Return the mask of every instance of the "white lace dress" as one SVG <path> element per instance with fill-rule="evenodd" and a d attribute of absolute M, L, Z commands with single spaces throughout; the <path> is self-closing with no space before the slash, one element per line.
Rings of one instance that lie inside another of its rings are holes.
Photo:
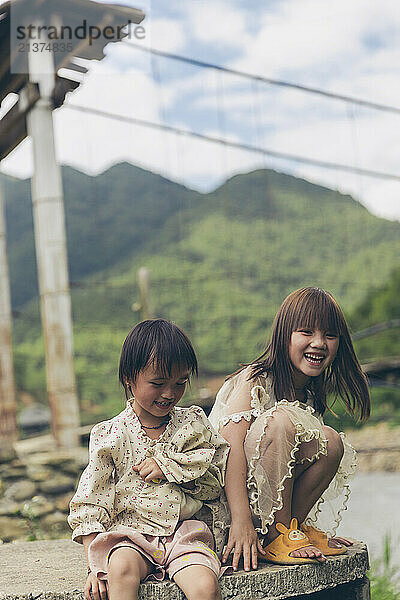
<path fill-rule="evenodd" d="M 265 535 L 274 520 L 274 514 L 282 508 L 282 493 L 286 479 L 292 477 L 295 465 L 308 461 L 312 461 L 327 453 L 327 440 L 323 430 L 323 419 L 312 406 L 312 396 L 308 397 L 307 403 L 275 399 L 270 379 L 263 377 L 248 381 L 252 367 L 247 367 L 224 383 L 218 394 L 209 419 L 218 432 L 230 421 L 237 423 L 244 419 L 250 422 L 244 445 L 248 468 L 247 485 L 250 505 L 256 530 Z M 327 489 L 308 514 L 306 523 L 311 524 L 326 532 L 330 536 L 334 536 L 341 519 L 341 513 L 346 509 L 350 491 L 348 479 L 356 470 L 356 452 L 345 438 L 344 434 L 340 433 L 344 448 L 344 454 L 335 477 Z M 284 412 L 295 427 L 294 441 L 290 436 L 281 435 L 273 440 L 273 447 L 269 436 L 268 425 L 277 409 Z"/>

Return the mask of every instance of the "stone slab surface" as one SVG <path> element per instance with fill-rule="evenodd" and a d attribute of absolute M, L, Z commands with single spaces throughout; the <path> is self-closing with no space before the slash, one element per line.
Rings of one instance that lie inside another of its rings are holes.
<path fill-rule="evenodd" d="M 83 588 L 86 577 L 86 565 L 82 546 L 68 540 L 54 540 L 5 544 L 0 547 L 0 600 L 84 600 Z M 222 593 L 224 600 L 281 600 L 324 590 L 356 580 L 363 580 L 369 566 L 367 550 L 365 544 L 357 543 L 349 550 L 347 555 L 330 558 L 325 564 L 298 565 L 289 567 L 264 564 L 255 572 L 247 573 L 240 571 L 232 575 L 224 576 L 221 580 Z M 177 586 L 169 581 L 162 583 L 148 583 L 140 586 L 139 600 L 184 600 L 184 596 Z"/>
<path fill-rule="evenodd" d="M 293 597 L 289 600 L 371 600 L 370 587 L 370 580 L 365 576 L 364 578 L 355 580 L 347 584 L 344 584 L 310 594 Z"/>

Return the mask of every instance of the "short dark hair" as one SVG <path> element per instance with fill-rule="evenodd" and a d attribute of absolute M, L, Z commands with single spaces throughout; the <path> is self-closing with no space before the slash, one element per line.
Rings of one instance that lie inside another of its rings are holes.
<path fill-rule="evenodd" d="M 198 365 L 196 355 L 192 345 L 185 333 L 176 324 L 164 319 L 150 319 L 138 323 L 129 333 L 124 341 L 121 353 L 119 367 L 119 379 L 125 390 L 125 394 L 128 398 L 128 386 L 127 381 L 134 383 L 140 371 L 144 370 L 148 364 L 154 365 L 162 375 L 170 377 L 174 367 L 188 369 L 191 376 L 198 374 Z"/>

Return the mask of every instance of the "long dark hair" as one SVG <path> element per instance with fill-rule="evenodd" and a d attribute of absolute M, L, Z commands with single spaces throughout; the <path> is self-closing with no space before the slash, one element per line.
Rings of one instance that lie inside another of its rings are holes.
<path fill-rule="evenodd" d="M 331 365 L 319 376 L 310 378 L 306 388 L 312 393 L 317 411 L 322 415 L 327 407 L 326 394 L 334 394 L 334 403 L 339 396 L 343 399 L 349 414 L 362 420 L 367 420 L 370 414 L 370 399 L 367 380 L 362 371 L 354 350 L 349 330 L 341 309 L 331 294 L 323 289 L 312 287 L 305 287 L 291 293 L 282 303 L 273 322 L 271 339 L 264 352 L 250 365 L 253 367 L 250 379 L 253 379 L 261 375 L 271 375 L 275 397 L 279 400 L 284 398 L 295 400 L 294 370 L 289 357 L 289 348 L 292 332 L 302 328 L 311 329 L 316 328 L 334 333 L 339 336 L 339 344 L 336 356 Z"/>
<path fill-rule="evenodd" d="M 189 370 L 190 375 L 198 375 L 198 365 L 196 355 L 192 345 L 185 333 L 175 324 L 164 319 L 150 319 L 138 323 L 129 333 L 124 341 L 121 353 L 119 367 L 119 380 L 124 388 L 127 399 L 131 394 L 128 381 L 135 383 L 138 374 L 149 364 L 154 365 L 162 375 L 170 377 L 173 369 L 177 367 Z"/>

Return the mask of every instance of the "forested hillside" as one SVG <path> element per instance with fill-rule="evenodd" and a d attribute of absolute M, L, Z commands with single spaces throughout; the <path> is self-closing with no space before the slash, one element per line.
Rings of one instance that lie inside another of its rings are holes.
<path fill-rule="evenodd" d="M 375 313 L 356 309 L 376 290 L 387 284 L 400 255 L 400 224 L 375 217 L 350 197 L 290 176 L 266 170 L 235 176 L 212 193 L 203 195 L 131 165 L 121 164 L 93 179 L 68 168 L 63 169 L 66 217 L 75 334 L 76 366 L 80 395 L 84 405 L 95 405 L 106 411 L 117 402 L 119 395 L 115 374 L 121 342 L 128 329 L 141 317 L 130 308 L 138 298 L 137 269 L 144 265 L 151 270 L 151 299 L 155 315 L 170 318 L 186 329 L 198 351 L 203 374 L 227 373 L 235 368 L 238 362 L 250 360 L 260 351 L 266 339 L 273 316 L 280 302 L 289 291 L 304 285 L 316 285 L 332 290 L 356 329 L 365 325 L 353 315 L 364 314 L 366 320 L 375 318 Z M 43 355 L 37 300 L 26 301 L 36 295 L 31 217 L 27 183 L 8 180 L 6 184 L 8 236 L 14 307 L 21 312 L 15 323 L 17 377 L 20 387 L 41 396 L 44 390 Z"/>
<path fill-rule="evenodd" d="M 353 312 L 351 316 L 351 323 L 356 330 L 361 330 L 367 328 L 372 324 L 376 324 L 398 320 L 400 319 L 400 267 L 397 267 L 385 283 L 378 288 L 368 293 L 364 299 Z M 366 361 L 383 356 L 396 356 L 400 357 L 400 327 L 392 327 L 369 337 L 359 340 L 356 345 L 358 351 Z"/>
<path fill-rule="evenodd" d="M 384 284 L 368 293 L 362 302 L 353 309 L 349 319 L 354 331 L 362 331 L 374 324 L 393 323 L 391 327 L 373 335 L 366 337 L 355 342 L 355 349 L 362 362 L 378 361 L 383 358 L 400 357 L 400 328 L 395 324 L 400 318 L 400 268 L 397 267 Z M 388 421 L 390 425 L 400 426 L 400 385 L 394 378 L 388 384 L 372 388 L 372 411 L 371 422 Z M 342 427 L 351 425 L 353 420 L 344 414 L 343 408 L 338 407 L 341 418 Z M 335 421 L 331 419 L 331 424 L 335 425 Z"/>
<path fill-rule="evenodd" d="M 153 232 L 162 229 L 165 220 L 199 199 L 201 195 L 162 177 L 123 162 L 96 177 L 90 177 L 68 167 L 62 167 L 70 279 L 73 282 L 116 264 L 124 257 L 133 256 L 149 239 Z M 6 206 L 7 236 L 13 306 L 19 307 L 37 295 L 37 280 L 34 247 L 32 212 L 29 182 L 3 177 Z"/>

